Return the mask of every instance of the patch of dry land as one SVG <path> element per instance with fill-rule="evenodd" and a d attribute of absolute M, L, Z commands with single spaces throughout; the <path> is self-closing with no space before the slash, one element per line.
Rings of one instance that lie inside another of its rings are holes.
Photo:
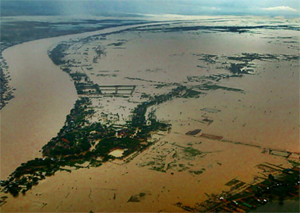
<path fill-rule="evenodd" d="M 145 126 L 152 127 L 151 122 L 158 121 L 170 125 L 169 131 L 154 131 L 143 143 L 147 145 L 145 149 L 130 152 L 124 146 L 111 148 L 109 155 L 115 157 L 106 161 L 99 157 L 102 166 L 91 167 L 87 160 L 79 167 L 70 166 L 66 171 L 58 171 L 52 176 L 46 177 L 24 195 L 13 197 L 7 193 L 7 202 L 2 207 L 3 212 L 89 212 L 112 211 L 133 212 L 184 211 L 194 208 L 203 209 L 200 204 L 225 192 L 238 192 L 265 179 L 272 171 L 265 165 L 274 165 L 283 168 L 291 168 L 299 162 L 299 30 L 296 26 L 299 20 L 272 19 L 249 17 L 243 19 L 232 17 L 189 18 L 177 19 L 150 25 L 127 28 L 123 31 L 108 33 L 103 33 L 77 38 L 68 39 L 49 49 L 49 54 L 53 61 L 73 79 L 79 98 L 88 98 L 89 102 L 87 107 L 93 111 L 87 117 L 83 127 L 98 123 L 116 132 L 116 138 L 126 137 L 126 130 L 134 121 L 138 113 L 135 109 L 154 100 L 154 104 L 148 104 L 144 113 L 145 119 L 132 135 L 132 139 Z M 94 152 L 103 140 L 99 139 L 94 141 L 89 151 Z M 229 182 L 234 179 L 238 180 L 234 186 Z"/>

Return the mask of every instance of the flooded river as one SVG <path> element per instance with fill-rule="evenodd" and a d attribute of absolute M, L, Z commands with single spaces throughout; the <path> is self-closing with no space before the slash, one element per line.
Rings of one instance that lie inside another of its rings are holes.
<path fill-rule="evenodd" d="M 56 66 L 52 62 L 47 53 L 48 48 L 55 42 L 55 39 L 44 39 L 36 41 L 21 44 L 7 49 L 3 54 L 9 66 L 9 70 L 12 80 L 10 85 L 16 89 L 15 96 L 1 112 L 1 162 L 6 162 L 1 164 L 1 179 L 6 178 L 18 166 L 22 163 L 40 156 L 39 150 L 54 136 L 55 136 L 64 123 L 66 117 L 73 105 L 77 97 L 75 88 L 68 75 L 64 73 Z"/>
<path fill-rule="evenodd" d="M 264 148 L 274 148 L 298 152 L 299 103 L 298 65 L 293 62 L 276 60 L 271 61 L 255 60 L 251 63 L 258 73 L 237 78 L 222 79 L 220 86 L 241 89 L 246 92 L 234 92 L 226 90 L 216 90 L 206 91 L 198 98 L 180 98 L 161 104 L 155 109 L 157 118 L 172 124 L 172 129 L 168 134 L 156 136 L 161 139 L 127 163 L 118 159 L 96 168 L 72 169 L 71 173 L 63 171 L 43 180 L 24 195 L 15 198 L 9 197 L 2 209 L 8 212 L 54 212 L 124 211 L 175 212 L 185 211 L 174 204 L 181 202 L 185 205 L 193 206 L 206 200 L 211 195 L 230 190 L 226 183 L 235 178 L 247 184 L 262 172 L 257 166 L 266 162 L 285 167 L 290 166 L 285 158 L 262 152 L 262 148 L 250 146 L 254 144 Z M 254 34 L 237 34 L 225 33 L 221 34 L 187 33 L 177 32 L 164 34 L 160 32 L 154 35 L 155 30 L 147 33 L 135 32 L 120 33 L 107 38 L 107 42 L 113 44 L 128 39 L 123 48 L 111 46 L 105 50 L 107 55 L 100 60 L 87 75 L 97 84 L 137 84 L 135 93 L 151 91 L 161 80 L 165 84 L 174 82 L 186 85 L 197 84 L 188 81 L 189 77 L 215 76 L 229 72 L 218 67 L 229 60 L 226 56 L 241 56 L 242 52 L 258 53 L 262 55 L 271 54 L 278 57 L 282 54 L 295 54 L 298 50 L 291 50 L 286 46 L 278 47 L 277 40 L 267 40 L 265 31 Z M 73 84 L 68 76 L 52 63 L 47 54 L 47 50 L 59 42 L 72 38 L 84 37 L 129 28 L 124 26 L 91 33 L 47 39 L 21 44 L 8 49 L 3 54 L 8 63 L 12 79 L 11 85 L 16 88 L 15 97 L 2 111 L 1 161 L 7 163 L 3 164 L 1 178 L 6 178 L 18 165 L 41 155 L 39 151 L 58 131 L 63 125 L 66 116 L 77 98 Z M 200 129 L 205 133 L 225 137 L 230 143 L 185 134 L 195 129 Z M 215 54 L 219 60 L 215 64 L 200 60 L 201 54 Z M 83 60 L 83 54 L 87 46 L 83 46 L 73 53 L 74 59 Z M 114 150 L 111 154 L 120 157 L 124 150 Z M 89 47 L 97 47 L 100 41 L 96 40 Z M 138 198 L 138 202 L 129 202 L 132 198 Z M 208 124 L 203 121 L 208 119 L 214 122 Z M 191 155 L 190 150 L 202 155 Z M 247 146 L 237 145 L 240 140 Z M 156 169 L 162 164 L 162 170 Z M 112 102 L 107 102 L 110 109 Z M 236 49 L 228 47 L 236 45 Z"/>
<path fill-rule="evenodd" d="M 22 163 L 41 156 L 40 149 L 53 137 L 54 137 L 63 125 L 66 117 L 76 100 L 77 96 L 75 88 L 68 75 L 60 70 L 60 68 L 54 64 L 48 56 L 47 51 L 61 41 L 71 39 L 82 38 L 103 33 L 108 33 L 118 31 L 132 27 L 140 26 L 142 25 L 132 25 L 105 29 L 103 30 L 75 35 L 63 36 L 23 43 L 7 49 L 3 52 L 4 59 L 6 59 L 11 77 L 11 86 L 17 90 L 14 92 L 15 98 L 11 100 L 7 106 L 2 109 L 1 114 L 1 162 L 6 162 L 1 164 L 1 179 L 5 179 L 18 166 Z"/>

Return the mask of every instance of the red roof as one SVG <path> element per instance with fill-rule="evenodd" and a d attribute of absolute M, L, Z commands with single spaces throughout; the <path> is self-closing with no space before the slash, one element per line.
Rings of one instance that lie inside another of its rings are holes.
<path fill-rule="evenodd" d="M 66 140 L 68 139 L 62 138 L 62 142 L 63 141 L 67 143 L 70 143 L 70 141 Z"/>

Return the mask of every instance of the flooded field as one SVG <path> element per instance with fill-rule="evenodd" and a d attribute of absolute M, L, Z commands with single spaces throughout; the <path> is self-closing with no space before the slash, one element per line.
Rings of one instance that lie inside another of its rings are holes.
<path fill-rule="evenodd" d="M 122 28 L 95 33 L 89 33 L 75 37 L 62 37 L 58 39 L 47 39 L 23 44 L 7 49 L 4 56 L 7 61 L 12 78 L 12 86 L 16 88 L 15 98 L 2 111 L 1 159 L 9 163 L 1 168 L 1 179 L 5 178 L 21 163 L 41 155 L 38 151 L 59 131 L 77 96 L 91 99 L 89 108 L 94 112 L 86 118 L 89 125 L 98 122 L 116 131 L 116 138 L 122 138 L 128 133 L 124 130 L 136 113 L 135 109 L 144 103 L 156 102 L 145 109 L 145 126 L 151 126 L 155 120 L 172 125 L 168 131 L 155 131 L 144 143 L 152 144 L 143 150 L 124 155 L 127 150 L 120 146 L 108 151 L 114 158 L 95 168 L 89 166 L 88 161 L 77 167 L 71 167 L 41 181 L 24 195 L 14 198 L 9 195 L 7 202 L 1 209 L 6 212 L 58 212 L 141 211 L 186 211 L 182 206 L 194 207 L 225 191 L 240 190 L 269 175 L 261 166 L 267 164 L 288 168 L 292 167 L 291 162 L 299 162 L 299 33 L 294 28 L 298 20 L 292 20 L 286 25 L 284 19 L 261 20 L 251 17 L 240 20 L 232 17 L 200 19 L 195 20 L 170 20 L 152 25 L 148 24 Z M 234 189 L 228 183 L 235 179 L 242 186 Z M 91 150 L 101 144 L 101 140 L 94 140 Z M 56 51 L 62 54 L 60 58 L 54 58 Z M 24 58 L 24 52 L 30 52 L 28 58 Z M 53 64 L 47 54 L 51 56 L 57 66 Z M 13 153 L 19 158 L 12 160 Z M 140 132 L 137 128 L 134 136 Z"/>
<path fill-rule="evenodd" d="M 115 150 L 114 150 L 108 154 L 111 155 L 115 157 L 122 157 L 124 152 L 124 150 L 122 149 L 117 149 Z"/>

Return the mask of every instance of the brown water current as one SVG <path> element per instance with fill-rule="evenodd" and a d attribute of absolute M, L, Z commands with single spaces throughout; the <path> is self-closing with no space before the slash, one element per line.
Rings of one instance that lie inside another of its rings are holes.
<path fill-rule="evenodd" d="M 42 146 L 54 136 L 55 136 L 63 124 L 66 116 L 73 105 L 77 97 L 73 84 L 67 74 L 62 72 L 59 68 L 53 64 L 47 54 L 47 50 L 53 43 L 53 39 L 35 41 L 22 44 L 15 46 L 4 51 L 3 55 L 9 65 L 9 70 L 12 79 L 11 84 L 16 89 L 15 96 L 5 108 L 1 112 L 1 179 L 6 178 L 18 166 L 22 163 L 41 156 L 39 152 Z"/>

